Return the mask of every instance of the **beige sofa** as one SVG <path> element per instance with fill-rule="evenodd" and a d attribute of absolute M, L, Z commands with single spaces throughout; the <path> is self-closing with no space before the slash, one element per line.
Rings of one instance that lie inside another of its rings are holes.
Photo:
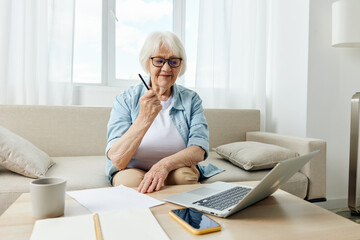
<path fill-rule="evenodd" d="M 0 125 L 30 141 L 36 146 L 50 155 L 56 164 L 47 171 L 46 177 L 55 176 L 65 178 L 67 182 L 67 190 L 72 190 L 103 187 L 108 187 L 105 172 L 105 159 L 104 152 L 106 144 L 106 127 L 111 108 L 107 107 L 60 106 L 0 105 Z M 320 153 L 289 180 L 283 189 L 297 196 L 313 201 L 324 200 L 325 196 L 326 146 L 324 141 L 316 139 L 292 137 L 272 133 L 260 132 L 260 112 L 256 110 L 240 110 L 206 109 L 205 114 L 209 125 L 210 137 L 210 149 L 223 144 L 238 141 L 255 141 L 282 146 L 295 151 L 302 155 L 320 148 Z M 32 179 L 12 172 L 0 166 L 0 215 L 22 194 L 29 191 L 29 183 Z M 210 152 L 209 158 L 201 164 L 211 163 L 227 171 L 223 172 L 203 181 L 207 183 L 218 181 L 244 181 L 259 180 L 270 170 L 252 171 L 245 171 L 224 160 L 214 152 Z"/>

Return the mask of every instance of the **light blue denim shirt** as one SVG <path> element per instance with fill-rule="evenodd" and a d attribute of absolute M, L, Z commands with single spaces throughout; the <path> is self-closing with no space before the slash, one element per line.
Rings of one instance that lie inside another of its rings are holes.
<path fill-rule="evenodd" d="M 187 147 L 194 145 L 198 146 L 205 150 L 205 159 L 207 158 L 209 150 L 209 135 L 208 126 L 204 114 L 204 110 L 202 106 L 202 101 L 198 94 L 195 92 L 182 86 L 174 84 L 173 87 L 173 105 L 169 113 L 170 117 L 185 143 Z M 127 131 L 138 116 L 140 111 L 140 106 L 139 99 L 147 90 L 142 83 L 129 88 L 117 96 L 114 102 L 108 124 L 106 156 L 108 151 L 117 140 Z M 112 176 L 119 171 L 113 164 L 111 160 L 107 157 L 106 174 L 110 183 L 112 182 Z"/>

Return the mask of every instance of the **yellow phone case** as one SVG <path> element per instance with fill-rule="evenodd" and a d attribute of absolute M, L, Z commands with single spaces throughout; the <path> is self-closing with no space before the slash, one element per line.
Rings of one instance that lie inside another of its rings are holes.
<path fill-rule="evenodd" d="M 219 226 L 211 228 L 204 229 L 198 230 L 200 229 L 196 229 L 191 226 L 182 219 L 176 215 L 176 214 L 171 211 L 170 210 L 169 215 L 177 221 L 191 232 L 194 234 L 199 235 L 213 232 L 220 231 L 221 231 L 221 226 L 218 222 Z"/>

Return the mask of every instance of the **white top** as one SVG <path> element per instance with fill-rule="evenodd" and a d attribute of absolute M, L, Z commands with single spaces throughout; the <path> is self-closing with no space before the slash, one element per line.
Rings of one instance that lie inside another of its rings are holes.
<path fill-rule="evenodd" d="M 177 129 L 175 127 L 169 115 L 169 112 L 172 106 L 172 94 L 167 101 L 161 101 L 162 109 L 159 113 L 150 127 L 143 138 L 141 143 L 133 158 L 128 165 L 127 168 L 136 168 L 141 169 L 147 171 L 156 163 L 163 158 L 171 155 L 177 152 L 186 148 L 185 143 Z"/>

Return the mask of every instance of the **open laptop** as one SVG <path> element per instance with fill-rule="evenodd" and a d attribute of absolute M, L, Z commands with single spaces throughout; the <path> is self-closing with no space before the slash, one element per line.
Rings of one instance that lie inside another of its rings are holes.
<path fill-rule="evenodd" d="M 307 154 L 283 161 L 277 164 L 261 181 L 257 186 L 253 188 L 225 182 L 217 182 L 189 191 L 178 194 L 172 195 L 163 200 L 187 207 L 192 207 L 206 213 L 225 218 L 261 200 L 269 196 L 282 186 L 282 185 L 305 165 L 314 156 L 319 153 L 319 150 Z"/>

